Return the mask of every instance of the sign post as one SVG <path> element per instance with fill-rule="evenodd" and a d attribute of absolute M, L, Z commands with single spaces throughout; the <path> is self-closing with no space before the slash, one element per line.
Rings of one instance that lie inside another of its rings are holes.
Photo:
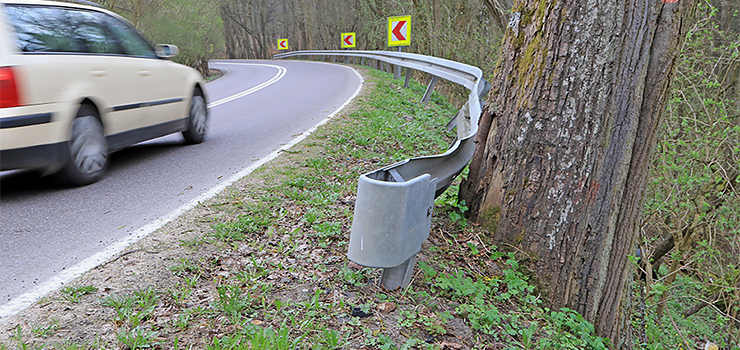
<path fill-rule="evenodd" d="M 278 49 L 281 50 L 287 50 L 289 49 L 288 40 L 287 38 L 282 38 L 277 40 Z"/>

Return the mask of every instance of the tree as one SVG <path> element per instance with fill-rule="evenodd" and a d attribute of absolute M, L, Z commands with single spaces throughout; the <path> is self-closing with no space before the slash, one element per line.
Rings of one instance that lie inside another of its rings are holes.
<path fill-rule="evenodd" d="M 494 230 L 493 239 L 500 247 L 512 247 L 523 254 L 552 307 L 568 307 L 583 315 L 594 324 L 599 335 L 611 338 L 617 348 L 628 347 L 624 299 L 625 281 L 633 270 L 627 257 L 634 254 L 637 225 L 643 208 L 645 184 L 663 112 L 678 45 L 683 39 L 695 6 L 696 0 L 657 0 L 551 1 L 519 0 L 514 6 L 502 46 L 502 56 L 494 75 L 489 103 L 481 121 L 479 140 L 468 177 L 461 187 L 460 198 L 469 203 L 471 218 Z"/>

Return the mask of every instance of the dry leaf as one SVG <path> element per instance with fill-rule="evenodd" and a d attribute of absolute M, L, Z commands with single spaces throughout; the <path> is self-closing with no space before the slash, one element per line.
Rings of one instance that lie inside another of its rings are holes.
<path fill-rule="evenodd" d="M 377 305 L 377 309 L 380 313 L 385 314 L 389 313 L 395 310 L 396 308 L 396 304 L 392 302 L 384 302 L 386 303 L 381 303 Z"/>

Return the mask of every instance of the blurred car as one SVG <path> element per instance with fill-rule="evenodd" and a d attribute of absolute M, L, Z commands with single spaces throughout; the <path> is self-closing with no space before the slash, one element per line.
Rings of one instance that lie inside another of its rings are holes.
<path fill-rule="evenodd" d="M 209 115 L 202 77 L 196 70 L 167 60 L 178 53 L 175 45 L 152 45 L 124 19 L 116 14 L 98 7 L 67 3 L 31 0 L 0 0 L 0 170 L 21 169 L 35 169 L 45 175 L 54 174 L 69 185 L 86 185 L 101 179 L 107 168 L 110 153 L 136 143 L 180 131 L 188 143 L 199 143 L 204 140 Z"/>

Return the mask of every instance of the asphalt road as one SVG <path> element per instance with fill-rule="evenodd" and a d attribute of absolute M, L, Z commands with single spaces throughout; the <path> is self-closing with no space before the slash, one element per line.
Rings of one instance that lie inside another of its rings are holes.
<path fill-rule="evenodd" d="M 226 75 L 208 84 L 206 88 L 211 108 L 210 130 L 205 143 L 198 145 L 185 145 L 181 135 L 176 134 L 139 144 L 113 154 L 108 175 L 101 181 L 85 187 L 69 189 L 57 187 L 46 178 L 40 178 L 26 171 L 0 172 L 0 318 L 10 315 L 83 272 L 124 249 L 126 245 L 153 231 L 202 199 L 206 198 L 274 155 L 276 151 L 319 123 L 348 101 L 359 89 L 363 81 L 357 73 L 346 67 L 321 63 L 290 61 L 220 61 L 212 63 L 213 67 L 227 71 Z"/>

